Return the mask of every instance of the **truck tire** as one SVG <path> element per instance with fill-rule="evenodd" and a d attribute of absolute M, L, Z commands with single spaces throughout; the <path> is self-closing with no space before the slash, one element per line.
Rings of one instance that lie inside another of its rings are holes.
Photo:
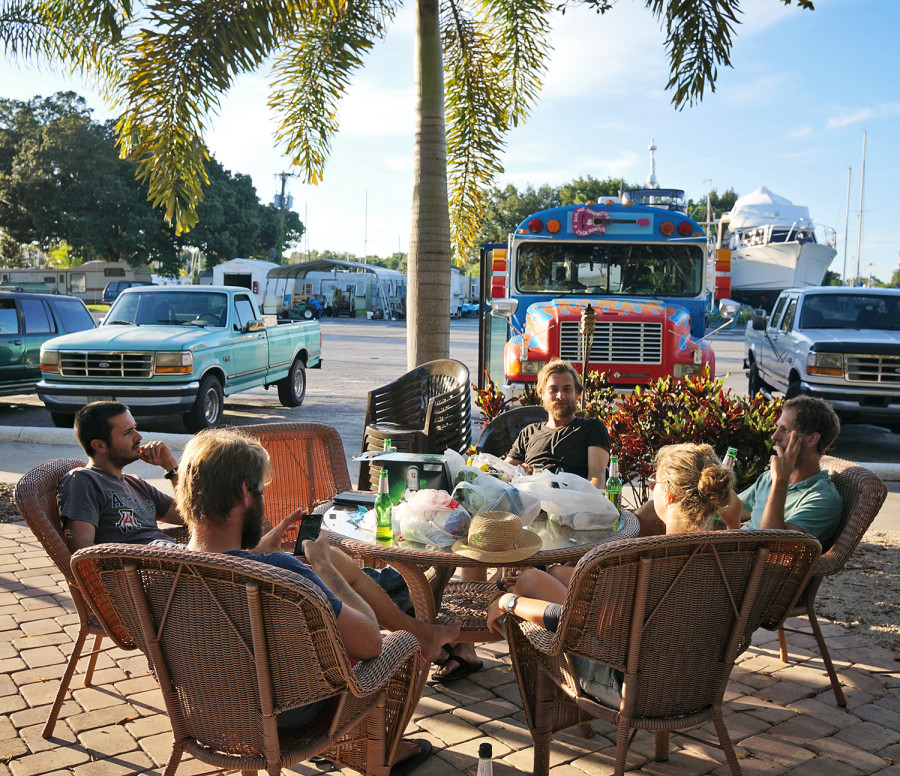
<path fill-rule="evenodd" d="M 749 370 L 749 374 L 748 393 L 751 398 L 758 394 L 763 389 L 766 387 L 760 375 L 758 367 L 755 362 L 751 362 Z"/>
<path fill-rule="evenodd" d="M 799 380 L 795 378 L 790 381 L 785 394 L 785 399 L 791 399 L 806 393 L 802 388 Z"/>
<path fill-rule="evenodd" d="M 74 414 L 70 414 L 50 411 L 52 421 L 55 427 L 72 429 L 74 425 Z"/>
<path fill-rule="evenodd" d="M 287 376 L 277 383 L 279 400 L 282 406 L 289 407 L 301 406 L 305 397 L 306 386 L 305 365 L 299 357 L 295 359 Z"/>
<path fill-rule="evenodd" d="M 219 379 L 213 375 L 209 374 L 202 378 L 197 396 L 191 410 L 182 416 L 185 427 L 191 433 L 195 433 L 204 429 L 217 426 L 221 423 L 223 414 L 224 396 L 222 385 Z"/>
<path fill-rule="evenodd" d="M 309 308 L 304 309 L 302 316 L 306 320 L 311 320 L 316 316 L 313 310 Z"/>

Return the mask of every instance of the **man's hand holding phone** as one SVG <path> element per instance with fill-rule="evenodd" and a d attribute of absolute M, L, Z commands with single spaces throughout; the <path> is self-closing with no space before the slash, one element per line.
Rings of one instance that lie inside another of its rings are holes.
<path fill-rule="evenodd" d="M 309 557 L 304 550 L 303 543 L 307 541 L 315 542 L 320 535 L 322 519 L 322 515 L 307 515 L 303 516 L 293 555 Z"/>

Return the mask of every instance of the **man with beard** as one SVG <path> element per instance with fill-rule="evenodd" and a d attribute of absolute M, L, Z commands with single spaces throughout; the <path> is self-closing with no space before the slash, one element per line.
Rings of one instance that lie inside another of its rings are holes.
<path fill-rule="evenodd" d="M 825 547 L 829 546 L 842 515 L 842 500 L 827 472 L 821 469 L 820 458 L 831 446 L 840 432 L 840 422 L 832 408 L 822 399 L 801 395 L 785 402 L 772 437 L 774 443 L 769 469 L 748 489 L 733 497 L 731 505 L 719 513 L 729 529 L 743 527 L 753 529 L 788 529 L 807 533 L 818 539 Z M 640 535 L 664 533 L 665 529 L 656 514 L 651 500 L 636 511 L 642 525 Z"/>
<path fill-rule="evenodd" d="M 552 359 L 538 374 L 536 388 L 549 419 L 544 423 L 531 424 L 521 431 L 505 460 L 530 472 L 535 467 L 557 469 L 576 474 L 589 480 L 597 487 L 603 488 L 606 478 L 606 470 L 610 455 L 610 439 L 606 427 L 600 419 L 576 417 L 576 411 L 583 386 L 580 377 L 572 365 L 559 359 Z"/>
<path fill-rule="evenodd" d="M 595 487 L 602 488 L 606 481 L 606 471 L 610 456 L 610 438 L 604 423 L 597 419 L 576 417 L 576 411 L 583 386 L 581 379 L 572 365 L 560 359 L 552 359 L 538 374 L 536 388 L 548 415 L 548 421 L 526 426 L 519 434 L 505 461 L 531 473 L 535 467 L 566 471 L 588 479 Z M 437 683 L 454 682 L 480 670 L 484 666 L 471 643 L 448 643 L 444 647 L 432 677 Z M 486 581 L 486 569 L 466 566 L 460 570 L 460 580 L 467 582 Z"/>
<path fill-rule="evenodd" d="M 268 453 L 257 440 L 229 429 L 208 429 L 195 435 L 186 446 L 180 462 L 176 494 L 177 506 L 191 532 L 190 550 L 228 554 L 287 569 L 317 585 L 327 597 L 332 607 L 343 643 L 352 659 L 374 658 L 381 653 L 381 628 L 391 631 L 407 630 L 419 640 L 423 657 L 429 661 L 437 655 L 443 643 L 458 636 L 459 625 L 435 625 L 411 617 L 397 608 L 384 591 L 341 551 L 330 547 L 324 534 L 303 542 L 303 551 L 309 566 L 295 556 L 281 552 L 248 552 L 248 548 L 258 547 L 262 534 L 265 488 L 272 474 Z M 391 773 L 395 776 L 411 769 L 429 755 L 432 745 L 424 741 L 403 741 Z M 300 727 L 315 723 L 326 713 L 330 702 L 296 709 L 279 716 L 279 727 Z M 303 516 L 299 510 L 272 530 L 283 532 L 285 527 Z"/>
<path fill-rule="evenodd" d="M 136 476 L 123 473 L 123 467 L 140 459 L 160 467 L 166 472 L 165 477 L 174 482 L 177 477 L 176 461 L 166 444 L 158 441 L 144 445 L 128 407 L 119 402 L 101 401 L 87 404 L 75 415 L 75 434 L 89 458 L 89 465 L 69 472 L 61 479 L 58 490 L 58 503 L 69 547 L 72 551 L 98 543 L 117 542 L 146 544 L 156 541 L 174 542 L 157 528 L 157 519 L 182 524 L 173 499 Z"/>

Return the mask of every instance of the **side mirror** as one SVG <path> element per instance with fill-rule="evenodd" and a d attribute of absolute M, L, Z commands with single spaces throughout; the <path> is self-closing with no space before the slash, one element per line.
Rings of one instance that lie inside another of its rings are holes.
<path fill-rule="evenodd" d="M 741 307 L 741 304 L 731 299 L 721 299 L 719 303 L 719 313 L 723 320 L 731 320 L 737 317 Z"/>
<path fill-rule="evenodd" d="M 754 310 L 752 320 L 752 329 L 761 331 L 766 329 L 767 317 L 765 312 L 762 308 Z"/>
<path fill-rule="evenodd" d="M 518 304 L 518 299 L 503 298 L 491 299 L 489 303 L 493 314 L 506 318 L 511 318 L 517 310 Z"/>
<path fill-rule="evenodd" d="M 260 331 L 265 330 L 266 326 L 265 322 L 261 320 L 251 320 L 247 322 L 244 328 L 245 332 L 248 333 Z"/>

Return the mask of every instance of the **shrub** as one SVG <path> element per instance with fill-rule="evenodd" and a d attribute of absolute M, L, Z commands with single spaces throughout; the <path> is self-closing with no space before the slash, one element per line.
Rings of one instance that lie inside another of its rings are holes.
<path fill-rule="evenodd" d="M 645 387 L 639 387 L 631 394 L 616 395 L 603 374 L 592 373 L 586 386 L 585 416 L 602 418 L 609 430 L 614 454 L 619 456 L 620 473 L 624 482 L 631 484 L 631 506 L 637 506 L 648 499 L 647 479 L 652 472 L 653 454 L 663 445 L 687 442 L 711 444 L 723 459 L 728 446 L 738 450 L 735 470 L 738 491 L 754 483 L 767 466 L 772 446 L 771 438 L 781 409 L 781 400 L 770 401 L 759 395 L 752 398 L 738 395 L 723 387 L 723 379 L 714 380 L 705 375 L 677 381 L 670 377 L 663 378 Z"/>

